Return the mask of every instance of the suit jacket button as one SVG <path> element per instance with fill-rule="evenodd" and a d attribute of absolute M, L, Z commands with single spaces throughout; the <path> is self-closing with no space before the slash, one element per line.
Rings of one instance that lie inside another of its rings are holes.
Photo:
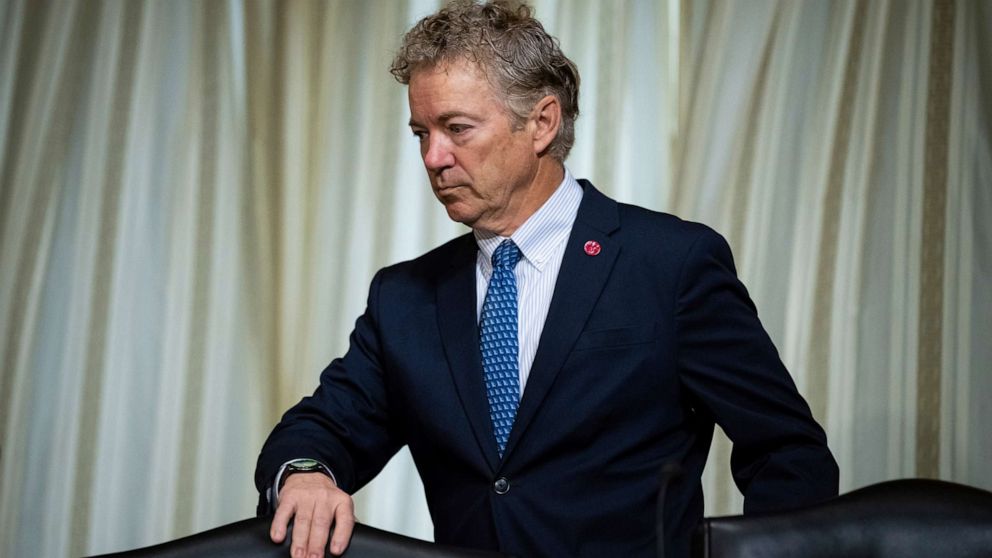
<path fill-rule="evenodd" d="M 499 477 L 494 483 L 493 488 L 495 492 L 500 495 L 506 494 L 509 490 L 510 485 L 507 479 L 503 477 Z"/>

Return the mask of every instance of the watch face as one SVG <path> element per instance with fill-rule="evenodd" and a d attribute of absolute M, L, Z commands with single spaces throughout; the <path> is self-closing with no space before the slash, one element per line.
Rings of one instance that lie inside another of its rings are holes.
<path fill-rule="evenodd" d="M 291 463 L 290 468 L 297 471 L 307 471 L 317 469 L 319 468 L 319 464 L 316 460 L 310 459 L 301 459 Z"/>

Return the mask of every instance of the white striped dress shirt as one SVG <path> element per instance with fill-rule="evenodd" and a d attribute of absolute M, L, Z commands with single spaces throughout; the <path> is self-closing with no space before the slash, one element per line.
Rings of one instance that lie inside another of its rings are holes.
<path fill-rule="evenodd" d="M 522 257 L 515 268 L 518 296 L 518 355 L 521 397 L 525 387 L 545 322 L 567 242 L 583 195 L 582 188 L 566 168 L 564 179 L 549 199 L 521 226 L 510 237 L 521 251 Z M 481 312 L 492 271 L 491 259 L 495 250 L 506 238 L 475 230 L 475 238 L 479 248 L 476 267 L 477 317 L 481 319 Z"/>

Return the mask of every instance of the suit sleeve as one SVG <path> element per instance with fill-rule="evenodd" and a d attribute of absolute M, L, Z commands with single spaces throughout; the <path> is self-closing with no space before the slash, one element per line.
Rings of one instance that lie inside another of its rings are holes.
<path fill-rule="evenodd" d="M 781 510 L 818 502 L 836 495 L 838 491 L 838 467 L 827 446 L 825 432 L 814 419 L 806 402 L 800 394 L 758 318 L 756 310 L 745 288 L 737 278 L 730 249 L 722 236 L 705 228 L 689 250 L 680 279 L 677 304 L 678 360 L 682 384 L 690 393 L 697 411 L 710 414 L 733 442 L 731 465 L 734 480 L 745 497 L 744 512 L 749 513 Z"/>
<path fill-rule="evenodd" d="M 372 281 L 366 312 L 358 319 L 350 338 L 350 346 L 344 357 L 336 359 L 321 373 L 319 386 L 311 396 L 306 397 L 285 413 L 264 444 L 257 463 L 255 482 L 263 500 L 280 466 L 287 461 L 298 458 L 312 458 L 327 464 L 333 472 L 339 487 L 349 493 L 354 493 L 375 476 L 402 445 L 401 437 L 391 420 L 383 370 L 380 359 L 380 341 L 377 326 L 377 301 L 382 279 L 381 270 Z M 260 500 L 260 513 L 266 505 Z"/>

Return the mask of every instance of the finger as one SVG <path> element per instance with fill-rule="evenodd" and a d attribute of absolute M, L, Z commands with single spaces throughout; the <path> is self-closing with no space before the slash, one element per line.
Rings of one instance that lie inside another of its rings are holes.
<path fill-rule="evenodd" d="M 307 558 L 323 558 L 324 554 L 324 547 L 327 542 L 329 530 L 331 526 L 332 514 L 331 510 L 326 506 L 317 506 L 311 525 L 309 541 L 307 545 L 308 551 Z"/>
<path fill-rule="evenodd" d="M 353 530 L 355 524 L 355 520 L 352 500 L 349 498 L 338 506 L 335 511 L 335 526 L 330 547 L 331 553 L 335 555 L 341 555 L 346 549 L 350 540 Z"/>
<path fill-rule="evenodd" d="M 305 558 L 308 545 L 308 539 L 310 534 L 312 509 L 308 510 L 297 510 L 292 535 L 291 554 L 292 558 Z"/>
<path fill-rule="evenodd" d="M 281 543 L 285 540 L 285 536 L 287 531 L 288 525 L 295 511 L 295 506 L 286 502 L 282 502 L 278 507 L 275 513 L 270 529 L 270 537 L 274 543 Z"/>

